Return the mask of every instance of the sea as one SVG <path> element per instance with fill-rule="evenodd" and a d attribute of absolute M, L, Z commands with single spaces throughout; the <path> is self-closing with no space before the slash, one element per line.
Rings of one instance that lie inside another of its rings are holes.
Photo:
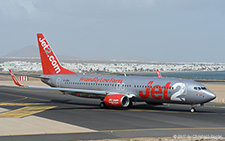
<path fill-rule="evenodd" d="M 160 72 L 163 78 L 164 77 L 171 77 L 176 78 L 193 79 L 199 79 L 216 80 L 225 80 L 225 72 Z M 138 73 L 134 74 L 130 74 L 130 75 L 141 76 L 146 76 L 155 77 L 158 75 L 155 73 Z"/>

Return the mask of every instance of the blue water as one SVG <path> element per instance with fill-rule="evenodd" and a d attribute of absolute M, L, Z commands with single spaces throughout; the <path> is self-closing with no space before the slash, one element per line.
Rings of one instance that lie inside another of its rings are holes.
<path fill-rule="evenodd" d="M 208 79 L 221 80 L 225 80 L 225 72 L 169 72 L 165 73 L 161 72 L 162 77 L 172 77 L 176 78 L 193 79 Z M 157 74 L 155 73 L 142 73 L 138 74 L 133 74 L 131 75 L 144 76 L 152 76 L 150 77 L 155 76 L 156 78 Z"/>

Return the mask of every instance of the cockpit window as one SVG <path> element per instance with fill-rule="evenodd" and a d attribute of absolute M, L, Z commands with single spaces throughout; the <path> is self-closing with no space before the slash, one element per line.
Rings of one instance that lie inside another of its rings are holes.
<path fill-rule="evenodd" d="M 195 90 L 197 90 L 197 87 L 194 87 Z"/>
<path fill-rule="evenodd" d="M 202 90 L 206 90 L 208 88 L 204 87 L 201 87 Z"/>

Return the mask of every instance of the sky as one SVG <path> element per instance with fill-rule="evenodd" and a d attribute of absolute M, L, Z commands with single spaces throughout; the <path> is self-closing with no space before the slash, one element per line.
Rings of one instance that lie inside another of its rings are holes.
<path fill-rule="evenodd" d="M 95 60 L 136 60 L 162 62 L 225 62 L 225 0 L 0 0 L 0 50 L 0 56 L 4 56 L 10 52 L 31 45 L 37 46 L 36 33 L 40 32 L 44 34 L 56 54 L 72 56 L 80 59 Z"/>

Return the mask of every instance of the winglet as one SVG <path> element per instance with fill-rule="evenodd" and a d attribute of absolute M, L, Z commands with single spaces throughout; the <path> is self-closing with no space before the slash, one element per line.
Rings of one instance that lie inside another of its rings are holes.
<path fill-rule="evenodd" d="M 15 76 L 9 68 L 9 70 L 10 74 L 14 82 L 17 86 L 24 87 L 24 85 L 20 84 L 16 77 Z"/>
<path fill-rule="evenodd" d="M 158 69 L 157 70 L 157 77 L 161 78 L 162 77 Z"/>

